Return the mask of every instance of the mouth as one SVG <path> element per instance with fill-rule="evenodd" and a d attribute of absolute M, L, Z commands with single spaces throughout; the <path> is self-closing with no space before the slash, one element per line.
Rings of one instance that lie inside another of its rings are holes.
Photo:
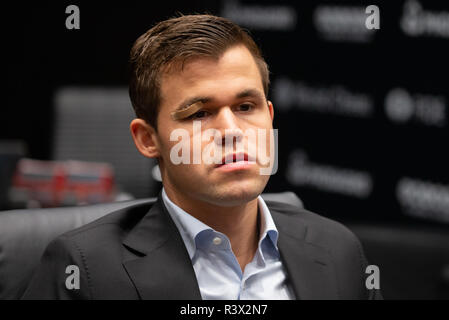
<path fill-rule="evenodd" d="M 251 165 L 255 164 L 255 158 L 246 154 L 248 153 L 234 153 L 226 155 L 222 158 L 222 160 L 221 164 L 217 164 L 214 168 L 219 168 L 228 171 L 248 169 Z"/>

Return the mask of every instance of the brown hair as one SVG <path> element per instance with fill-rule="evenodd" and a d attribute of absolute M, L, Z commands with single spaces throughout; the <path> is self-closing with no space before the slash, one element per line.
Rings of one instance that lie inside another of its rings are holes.
<path fill-rule="evenodd" d="M 131 50 L 130 59 L 131 74 L 129 90 L 131 101 L 137 117 L 143 119 L 157 130 L 157 118 L 161 101 L 160 90 L 160 82 L 161 74 L 167 71 L 176 63 L 185 63 L 187 59 L 201 56 L 219 58 L 228 48 L 240 44 L 244 45 L 250 52 L 254 58 L 261 75 L 265 95 L 268 96 L 269 76 L 268 67 L 262 56 L 259 48 L 249 34 L 244 30 L 229 20 L 224 18 L 211 15 L 186 15 L 163 21 L 157 24 L 137 39 Z"/>

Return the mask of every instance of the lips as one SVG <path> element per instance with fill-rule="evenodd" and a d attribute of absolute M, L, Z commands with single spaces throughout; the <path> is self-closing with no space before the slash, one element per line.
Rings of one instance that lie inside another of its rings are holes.
<path fill-rule="evenodd" d="M 249 163 L 251 162 L 255 162 L 255 158 L 251 156 L 250 156 L 246 153 L 240 152 L 242 153 L 234 153 L 223 156 L 221 164 L 216 165 L 216 167 L 221 167 L 225 165 L 229 165 L 234 163 L 245 162 Z"/>

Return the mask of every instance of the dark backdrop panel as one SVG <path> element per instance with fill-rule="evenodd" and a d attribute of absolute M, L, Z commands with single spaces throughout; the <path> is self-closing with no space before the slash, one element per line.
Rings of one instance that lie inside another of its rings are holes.
<path fill-rule="evenodd" d="M 226 16 L 250 30 L 262 48 L 272 72 L 270 97 L 275 105 L 275 125 L 279 130 L 279 171 L 270 180 L 267 191 L 293 190 L 302 198 L 309 209 L 334 218 L 405 223 L 432 223 L 446 225 L 449 220 L 448 121 L 447 59 L 449 52 L 448 5 L 441 2 L 405 1 L 386 1 L 377 4 L 380 9 L 380 30 L 367 30 L 364 23 L 368 15 L 363 11 L 370 2 L 353 1 L 167 1 L 163 2 L 125 1 L 117 2 L 95 1 L 23 3 L 5 6 L 3 24 L 7 85 L 1 120 L 0 133 L 2 138 L 22 139 L 27 142 L 30 158 L 49 159 L 52 153 L 53 125 L 53 98 L 56 91 L 63 86 L 127 86 L 127 56 L 134 40 L 156 22 L 178 13 L 208 12 Z M 81 11 L 81 30 L 65 29 L 65 7 L 70 4 L 77 4 Z"/>

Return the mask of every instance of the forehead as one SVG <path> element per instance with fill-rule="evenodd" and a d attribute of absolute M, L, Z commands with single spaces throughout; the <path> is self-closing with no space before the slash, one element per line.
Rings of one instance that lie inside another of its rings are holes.
<path fill-rule="evenodd" d="M 219 58 L 207 57 L 200 57 L 191 59 L 184 63 L 183 68 L 180 67 L 174 68 L 168 72 L 164 73 L 161 79 L 161 96 L 162 104 L 166 104 L 173 105 L 180 100 L 185 98 L 190 95 L 213 95 L 219 98 L 242 90 L 242 87 L 253 87 L 263 92 L 263 86 L 261 76 L 255 60 L 247 48 L 243 46 L 237 46 L 227 49 Z"/>

